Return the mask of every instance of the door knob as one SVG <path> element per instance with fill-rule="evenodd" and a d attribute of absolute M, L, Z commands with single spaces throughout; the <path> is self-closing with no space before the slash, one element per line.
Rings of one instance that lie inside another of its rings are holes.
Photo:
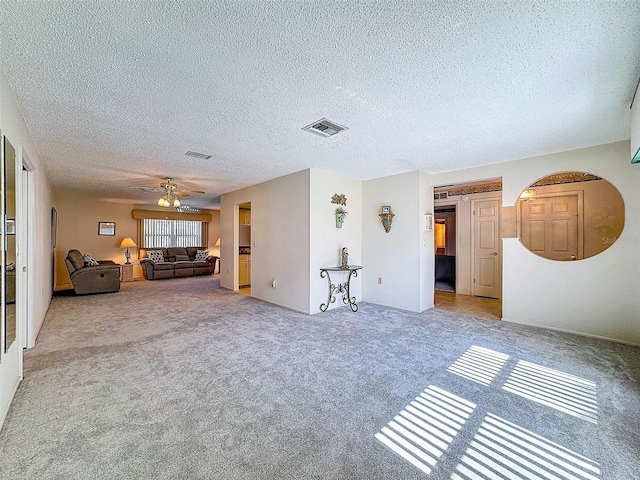
<path fill-rule="evenodd" d="M 497 252 L 494 252 L 488 255 L 494 256 L 497 256 L 498 255 Z"/>

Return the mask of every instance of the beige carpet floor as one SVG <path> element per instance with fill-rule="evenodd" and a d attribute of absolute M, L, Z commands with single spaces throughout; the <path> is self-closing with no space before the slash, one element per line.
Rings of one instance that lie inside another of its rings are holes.
<path fill-rule="evenodd" d="M 25 351 L 25 376 L 0 435 L 0 479 L 469 479 L 560 478 L 632 480 L 640 470 L 640 348 L 436 310 L 418 314 L 362 303 L 357 314 L 343 308 L 310 317 L 219 288 L 218 276 L 123 284 L 119 293 L 79 297 L 55 296 L 35 348 Z"/>

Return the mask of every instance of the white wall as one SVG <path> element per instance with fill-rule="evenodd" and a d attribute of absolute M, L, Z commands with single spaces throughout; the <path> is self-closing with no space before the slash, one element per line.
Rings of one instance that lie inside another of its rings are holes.
<path fill-rule="evenodd" d="M 618 189 L 625 202 L 625 227 L 618 241 L 603 253 L 591 258 L 574 262 L 556 262 L 544 259 L 530 252 L 515 238 L 503 239 L 503 320 L 540 326 L 618 340 L 640 345 L 640 283 L 637 279 L 640 271 L 640 215 L 638 211 L 640 203 L 640 165 L 630 165 L 629 142 L 625 141 L 550 155 L 434 175 L 428 177 L 432 186 L 498 177 L 503 177 L 503 206 L 514 206 L 520 192 L 531 183 L 549 174 L 567 171 L 584 171 L 603 177 Z"/>
<path fill-rule="evenodd" d="M 44 165 L 34 145 L 17 105 L 13 94 L 2 71 L 0 71 L 0 131 L 9 139 L 16 150 L 21 144 L 24 153 L 29 159 L 35 168 L 34 174 L 35 184 L 35 202 L 33 215 L 35 216 L 36 230 L 39 234 L 35 236 L 35 251 L 33 268 L 35 268 L 35 284 L 29 295 L 33 296 L 35 324 L 31 330 L 33 341 L 43 322 L 51 300 L 53 285 L 53 257 L 50 245 L 50 214 L 53 203 L 52 191 L 45 172 Z"/>
<path fill-rule="evenodd" d="M 419 223 L 418 228 L 420 232 L 421 241 L 420 254 L 420 286 L 419 290 L 420 300 L 419 312 L 434 307 L 435 266 L 434 245 L 435 238 L 433 230 L 427 231 L 426 229 L 424 214 L 429 213 L 434 214 L 434 204 L 433 189 L 429 183 L 428 175 L 423 172 L 419 172 L 419 197 L 418 202 L 419 206 L 418 219 Z"/>
<path fill-rule="evenodd" d="M 363 297 L 365 301 L 413 311 L 422 311 L 433 306 L 434 261 L 433 256 L 433 231 L 424 232 L 424 213 L 433 213 L 433 199 L 432 190 L 424 173 L 417 171 L 363 182 L 362 222 L 363 228 L 363 264 L 367 270 L 362 279 Z M 386 205 L 391 206 L 391 212 L 395 214 L 390 232 L 386 233 L 378 215 L 381 207 Z M 378 283 L 378 277 L 382 277 L 382 284 Z"/>
<path fill-rule="evenodd" d="M 233 290 L 238 288 L 236 271 L 237 267 L 238 224 L 236 205 L 251 201 L 251 284 L 252 296 L 282 306 L 306 313 L 310 313 L 309 307 L 310 237 L 309 218 L 310 171 L 307 170 L 232 192 L 221 196 L 221 286 Z M 277 288 L 271 288 L 273 278 L 277 279 Z"/>
<path fill-rule="evenodd" d="M 340 249 L 345 245 L 349 251 L 349 265 L 363 265 L 362 242 L 362 182 L 311 168 L 310 175 L 310 273 L 309 271 L 310 299 L 309 312 L 317 313 L 321 304 L 327 302 L 328 292 L 328 279 L 320 277 L 319 267 L 338 266 Z M 348 213 L 342 228 L 336 228 L 335 217 L 335 210 L 338 205 L 330 203 L 334 194 L 344 194 L 347 198 L 347 204 L 343 207 Z M 350 294 L 359 302 L 362 298 L 361 280 L 371 273 L 365 268 L 350 282 Z M 340 272 L 332 272 L 331 279 L 334 284 L 340 283 L 346 280 L 347 275 Z M 336 294 L 336 302 L 328 308 L 337 308 L 343 306 L 342 297 Z"/>

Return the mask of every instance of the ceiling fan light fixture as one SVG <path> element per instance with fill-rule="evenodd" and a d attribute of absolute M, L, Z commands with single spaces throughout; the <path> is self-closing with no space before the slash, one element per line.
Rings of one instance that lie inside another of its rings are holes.
<path fill-rule="evenodd" d="M 173 205 L 174 207 L 178 207 L 180 206 L 180 202 L 178 198 L 175 198 L 173 201 Z"/>

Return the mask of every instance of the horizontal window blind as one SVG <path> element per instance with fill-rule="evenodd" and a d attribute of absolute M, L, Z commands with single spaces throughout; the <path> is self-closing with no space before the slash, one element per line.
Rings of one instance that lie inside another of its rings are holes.
<path fill-rule="evenodd" d="M 142 233 L 142 248 L 194 247 L 203 245 L 202 230 L 202 221 L 154 219 L 144 219 Z"/>

